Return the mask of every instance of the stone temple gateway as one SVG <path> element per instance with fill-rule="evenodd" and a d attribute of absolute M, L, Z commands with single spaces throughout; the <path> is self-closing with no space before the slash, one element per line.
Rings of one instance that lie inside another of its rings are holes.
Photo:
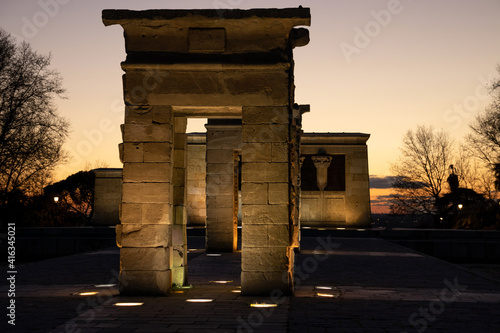
<path fill-rule="evenodd" d="M 187 117 L 209 118 L 213 126 L 228 120 L 241 119 L 241 142 L 227 141 L 227 149 L 216 150 L 213 154 L 225 159 L 238 157 L 241 162 L 242 229 L 242 293 L 248 295 L 268 294 L 277 288 L 287 294 L 293 290 L 294 248 L 298 246 L 299 208 L 300 138 L 301 108 L 294 105 L 293 48 L 306 45 L 309 39 L 307 30 L 295 26 L 309 26 L 311 13 L 308 8 L 220 10 L 149 10 L 145 11 L 103 10 L 103 21 L 106 26 L 117 24 L 123 26 L 127 58 L 122 64 L 125 107 L 125 119 L 122 129 L 123 142 L 120 146 L 123 169 L 123 188 L 117 239 L 120 245 L 121 285 L 125 294 L 167 294 L 173 284 L 184 285 L 187 277 L 186 217 Z M 206 232 L 224 233 L 235 228 L 233 220 L 226 217 L 234 214 L 234 188 L 224 176 L 233 165 L 229 163 L 213 163 L 214 170 L 221 169 L 219 180 L 207 180 L 207 201 L 212 200 L 211 207 L 207 202 L 207 222 L 212 228 Z M 207 152 L 213 138 L 207 138 Z"/>

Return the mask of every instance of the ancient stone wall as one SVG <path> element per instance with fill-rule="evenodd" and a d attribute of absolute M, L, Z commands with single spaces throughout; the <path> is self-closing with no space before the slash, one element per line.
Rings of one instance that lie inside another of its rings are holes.
<path fill-rule="evenodd" d="M 305 133 L 302 138 L 302 154 L 303 158 L 301 204 L 301 225 L 313 227 L 338 227 L 361 228 L 369 227 L 371 222 L 368 159 L 366 142 L 369 138 L 369 134 L 349 133 Z M 325 187 L 322 191 L 315 181 L 323 170 Z M 320 171 L 316 170 L 328 159 L 327 168 Z"/>
<path fill-rule="evenodd" d="M 121 202 L 122 186 L 122 169 L 114 169 L 106 168 L 104 169 L 97 169 L 93 170 L 95 176 L 94 195 L 94 210 L 92 220 L 92 225 L 115 225 L 119 223 L 119 207 Z"/>

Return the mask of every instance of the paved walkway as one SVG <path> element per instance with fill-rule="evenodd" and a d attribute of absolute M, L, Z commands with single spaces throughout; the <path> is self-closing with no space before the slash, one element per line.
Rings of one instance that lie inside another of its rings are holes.
<path fill-rule="evenodd" d="M 240 257 L 239 253 L 209 256 L 202 250 L 192 251 L 189 256 L 189 281 L 194 287 L 166 297 L 120 297 L 116 286 L 95 286 L 103 284 L 116 284 L 119 254 L 117 248 L 20 265 L 16 278 L 16 326 L 7 325 L 8 316 L 2 315 L 0 332 L 279 332 L 489 332 L 500 332 L 500 282 L 477 275 L 459 267 L 412 251 L 380 239 L 360 238 L 331 238 L 323 237 L 302 238 L 301 253 L 296 256 L 296 292 L 294 297 L 245 297 L 238 293 Z M 7 304 L 6 267 L 2 267 L 1 308 L 6 309 Z M 274 308 L 251 308 L 250 303 L 276 301 L 280 304 Z M 116 307 L 116 302 L 144 302 L 140 307 Z M 192 303 L 185 300 L 195 298 L 214 299 L 209 303 Z M 96 296 L 81 296 L 74 294 L 83 291 L 100 291 Z M 202 243 L 199 238 L 190 237 L 190 246 Z M 215 283 L 221 280 L 233 281 L 226 284 Z"/>

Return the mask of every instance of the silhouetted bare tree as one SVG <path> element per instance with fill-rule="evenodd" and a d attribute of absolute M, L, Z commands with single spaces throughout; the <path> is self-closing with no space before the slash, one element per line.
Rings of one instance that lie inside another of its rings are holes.
<path fill-rule="evenodd" d="M 489 88 L 490 93 L 493 98 L 492 102 L 483 111 L 478 114 L 473 122 L 470 126 L 472 133 L 467 138 L 469 148 L 474 155 L 480 159 L 491 168 L 494 169 L 496 164 L 500 164 L 500 77 L 493 81 Z M 500 66 L 498 66 L 497 69 L 500 75 Z"/>
<path fill-rule="evenodd" d="M 59 116 L 53 103 L 54 97 L 63 97 L 64 91 L 59 73 L 49 68 L 50 62 L 50 56 L 41 55 L 32 50 L 28 43 L 17 44 L 9 34 L 0 29 L 0 206 L 7 203 L 10 194 L 32 195 L 38 193 L 43 189 L 55 166 L 65 158 L 61 148 L 68 135 L 69 124 L 65 119 Z"/>
<path fill-rule="evenodd" d="M 395 192 L 391 200 L 391 212 L 398 214 L 419 214 L 426 213 L 436 215 L 441 214 L 443 209 L 439 204 L 439 200 L 449 174 L 449 166 L 454 162 L 454 144 L 445 131 L 436 131 L 432 127 L 418 126 L 415 131 L 409 130 L 403 138 L 403 144 L 401 148 L 401 156 L 399 161 L 391 166 L 395 179 L 394 188 Z"/>

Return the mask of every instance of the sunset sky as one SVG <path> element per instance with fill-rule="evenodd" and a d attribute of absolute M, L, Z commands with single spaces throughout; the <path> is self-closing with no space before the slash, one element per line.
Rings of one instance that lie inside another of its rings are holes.
<path fill-rule="evenodd" d="M 370 173 L 374 178 L 372 192 L 374 208 L 377 203 L 376 195 L 388 195 L 390 163 L 397 161 L 402 135 L 420 123 L 449 131 L 458 142 L 468 133 L 468 124 L 490 100 L 484 86 L 497 75 L 496 68 L 500 61 L 500 0 L 400 0 L 369 0 L 290 1 L 210 0 L 206 1 L 58 0 L 20 1 L 16 0 L 0 0 L 0 27 L 17 37 L 18 41 L 27 40 L 38 53 L 52 53 L 52 67 L 61 73 L 68 99 L 57 101 L 58 111 L 71 122 L 71 135 L 64 147 L 72 156 L 70 163 L 57 169 L 59 180 L 82 169 L 86 162 L 104 161 L 111 167 L 121 167 L 117 147 L 121 140 L 119 126 L 123 121 L 123 105 L 120 62 L 125 59 L 123 31 L 120 26 L 103 27 L 100 13 L 104 9 L 131 9 L 260 8 L 311 7 L 310 45 L 294 49 L 295 64 L 296 103 L 311 105 L 311 112 L 304 116 L 303 129 L 308 132 L 359 132 L 372 134 L 368 142 Z M 187 131 L 204 131 L 203 120 L 191 120 Z"/>

